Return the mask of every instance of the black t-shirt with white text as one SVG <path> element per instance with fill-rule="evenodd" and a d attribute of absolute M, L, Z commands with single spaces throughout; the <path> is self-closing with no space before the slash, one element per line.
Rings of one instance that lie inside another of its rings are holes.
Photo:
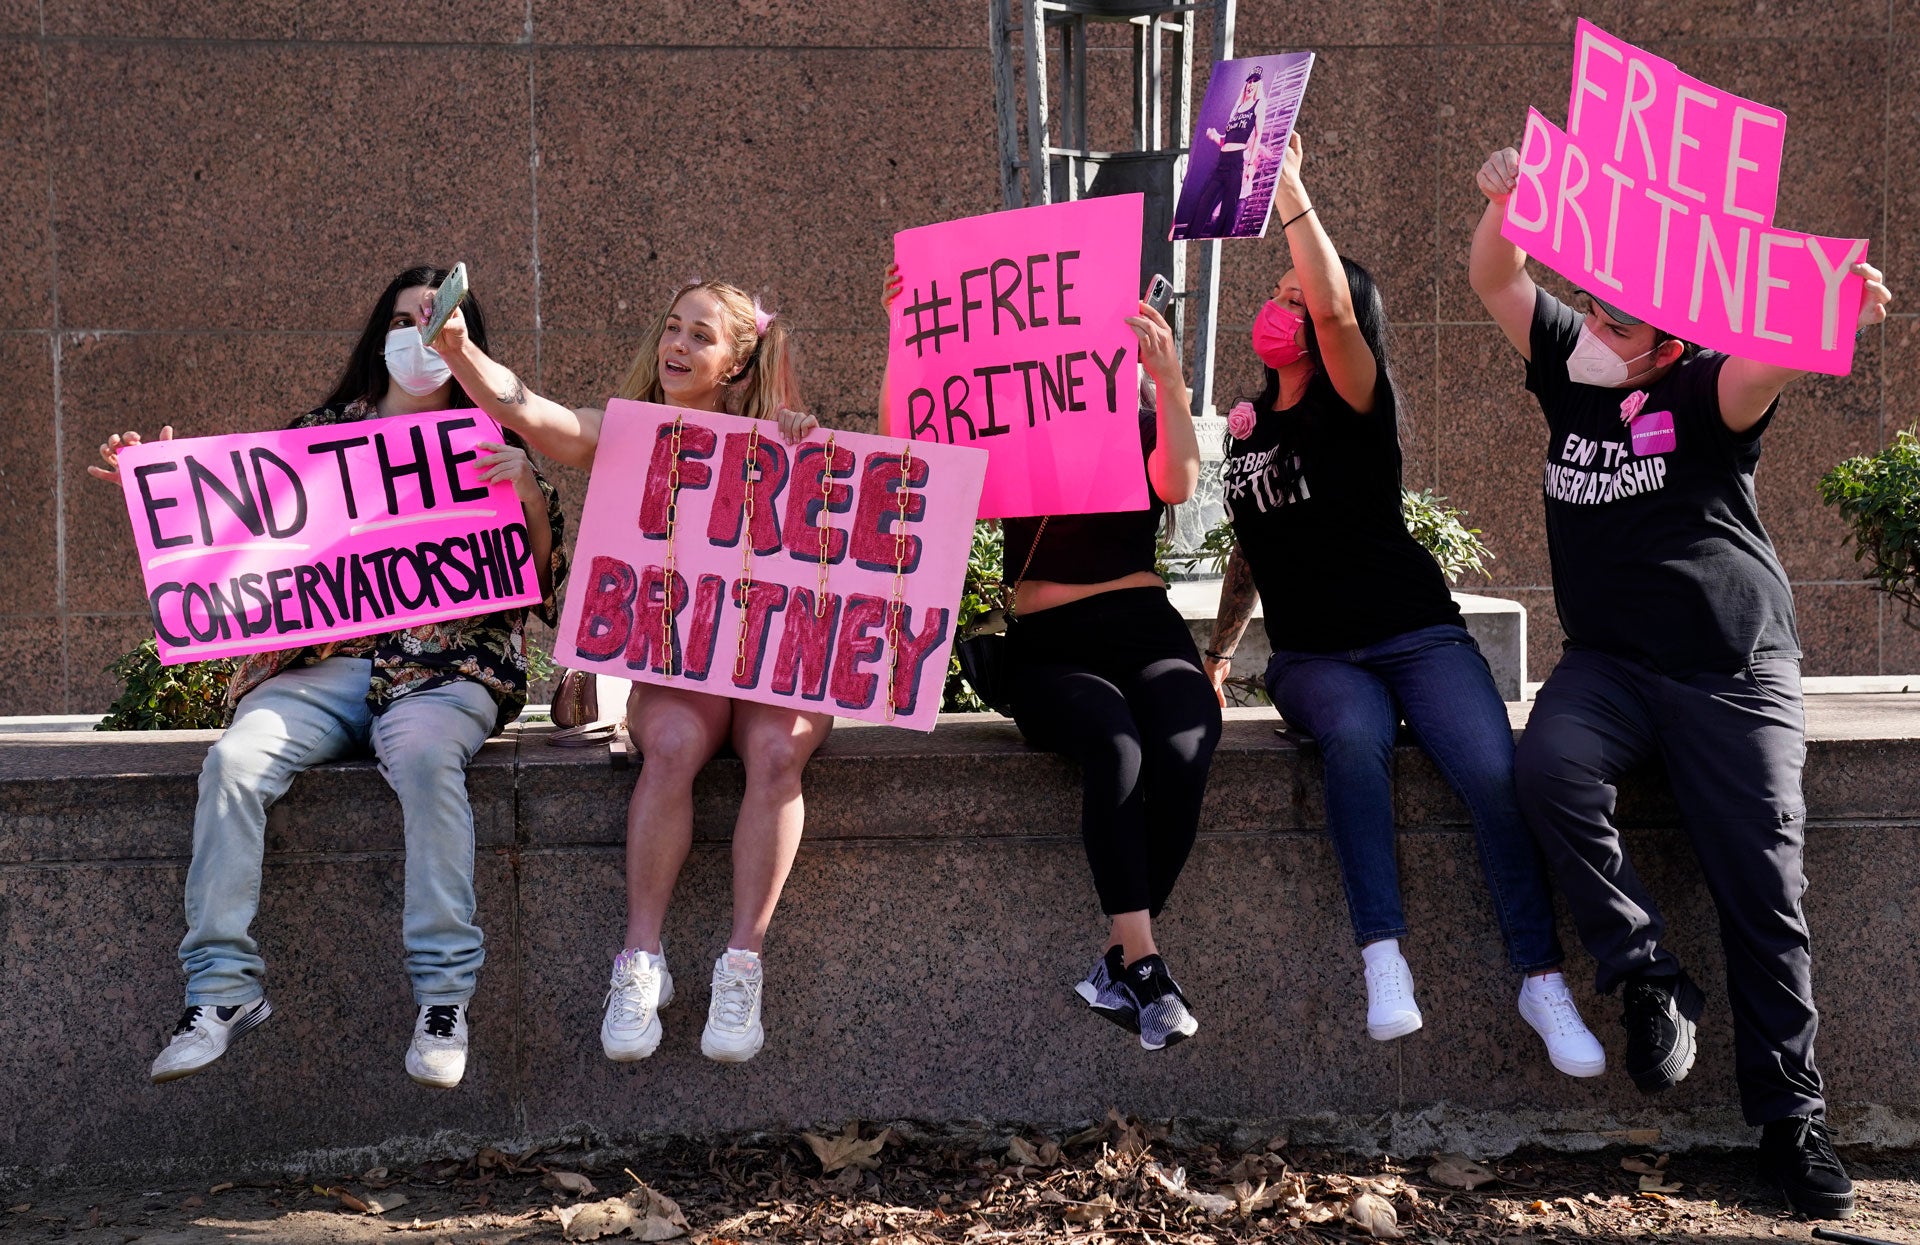
<path fill-rule="evenodd" d="M 1283 411 L 1259 411 L 1246 439 L 1229 438 L 1223 475 L 1226 511 L 1262 599 L 1267 633 L 1275 651 L 1326 653 L 1364 648 L 1420 627 L 1463 623 L 1437 562 L 1408 532 L 1402 509 L 1402 464 L 1393 391 L 1381 375 L 1372 412 L 1360 414 L 1344 401 L 1324 374 L 1316 374 L 1299 403 Z"/>
<path fill-rule="evenodd" d="M 1740 670 L 1756 659 L 1800 656 L 1789 582 L 1759 518 L 1753 477 L 1760 454 L 1759 440 L 1777 406 L 1744 434 L 1729 430 L 1721 418 L 1717 381 L 1728 356 L 1707 350 L 1678 365 L 1651 386 L 1615 390 L 1573 382 L 1564 366 L 1579 338 L 1582 316 L 1541 289 L 1537 298 L 1525 384 L 1538 398 L 1549 428 L 1543 492 L 1557 610 L 1568 642 L 1643 662 L 1672 677 Z"/>

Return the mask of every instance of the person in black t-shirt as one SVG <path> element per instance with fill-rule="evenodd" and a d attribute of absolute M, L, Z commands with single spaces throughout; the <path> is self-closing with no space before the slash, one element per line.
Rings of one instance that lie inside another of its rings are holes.
<path fill-rule="evenodd" d="M 1612 813 L 1618 775 L 1642 760 L 1661 759 L 1722 923 L 1743 1115 L 1762 1129 L 1761 1168 L 1797 1211 L 1817 1217 L 1850 1215 L 1854 1194 L 1827 1135 L 1823 1089 L 1812 1051 L 1817 1024 L 1806 919 L 1801 774 L 1805 751 L 1798 648 L 1789 583 L 1758 517 L 1753 481 L 1761 437 L 1794 370 L 1700 350 L 1587 294 L 1574 309 L 1534 286 L 1522 251 L 1500 235 L 1519 160 L 1511 147 L 1490 155 L 1477 179 L 1489 203 L 1473 239 L 1469 277 L 1486 307 L 1527 364 L 1526 387 L 1538 397 L 1549 432 L 1543 489 L 1557 607 L 1567 650 L 1537 697 L 1515 764 L 1520 803 L 1567 896 L 1583 942 L 1598 963 L 1597 989 L 1623 988 L 1627 1071 L 1642 1091 L 1655 1092 L 1680 1081 L 1692 1067 L 1702 995 L 1667 944 L 1660 912 L 1628 861 Z M 1859 324 L 1882 322 L 1891 298 L 1876 269 L 1854 266 L 1866 282 Z"/>
<path fill-rule="evenodd" d="M 1192 200 L 1188 213 L 1180 220 L 1176 238 L 1231 237 L 1238 219 L 1248 153 L 1258 156 L 1261 131 L 1261 112 L 1264 101 L 1263 73 L 1257 66 L 1247 77 L 1238 100 L 1227 121 L 1225 130 L 1209 129 L 1206 134 L 1218 147 L 1216 163 Z"/>
<path fill-rule="evenodd" d="M 1221 736 L 1222 716 L 1188 627 L 1168 596 L 1166 583 L 1156 570 L 1156 526 L 1166 507 L 1189 499 L 1199 481 L 1200 457 L 1177 347 L 1164 317 L 1143 302 L 1127 322 L 1139 339 L 1139 362 L 1152 383 L 1143 386 L 1139 428 L 1150 491 L 1148 507 L 1129 512 L 1005 519 L 1004 572 L 1014 594 L 1005 644 L 1012 717 L 1029 744 L 1076 760 L 1083 775 L 1082 836 L 1099 902 L 1110 923 L 1105 952 L 1075 989 L 1091 1010 L 1136 1034 L 1143 1049 L 1159 1050 L 1195 1035 L 1199 1025 L 1156 945 L 1153 928 L 1195 842 L 1212 757 Z M 897 268 L 890 268 L 885 297 L 889 310 L 902 285 Z M 887 423 L 883 380 L 881 426 Z"/>
<path fill-rule="evenodd" d="M 1283 275 L 1255 322 L 1252 345 L 1266 367 L 1264 390 L 1255 404 L 1230 416 L 1224 490 L 1234 536 L 1208 668 L 1218 687 L 1259 594 L 1273 651 L 1265 682 L 1284 718 L 1313 735 L 1325 759 L 1327 819 L 1365 968 L 1368 1033 L 1381 1042 L 1410 1034 L 1423 1024 L 1399 940 L 1408 933 L 1397 873 L 1391 767 L 1397 729 L 1403 717 L 1471 811 L 1485 877 L 1512 966 L 1522 975 L 1519 1012 L 1544 1040 L 1553 1066 L 1572 1077 L 1602 1074 L 1605 1052 L 1583 1023 L 1564 980 L 1545 870 L 1514 800 L 1512 736 L 1504 704 L 1433 558 L 1408 532 L 1403 516 L 1397 397 L 1385 350 L 1386 315 L 1376 285 L 1363 267 L 1340 256 L 1314 213 L 1301 179 L 1303 141 L 1297 130 L 1290 138 L 1275 195 L 1295 267 Z"/>

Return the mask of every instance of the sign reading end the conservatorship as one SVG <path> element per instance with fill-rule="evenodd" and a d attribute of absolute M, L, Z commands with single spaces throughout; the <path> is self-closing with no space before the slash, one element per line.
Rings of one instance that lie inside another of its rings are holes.
<path fill-rule="evenodd" d="M 773 422 L 616 399 L 608 404 L 580 526 L 573 575 L 555 639 L 555 660 L 564 665 L 700 692 L 931 730 L 941 703 L 987 456 L 982 450 L 822 429 L 800 444 L 787 444 Z"/>
<path fill-rule="evenodd" d="M 473 463 L 483 455 L 478 443 L 503 439 L 497 423 L 471 408 L 270 432 L 148 442 L 119 451 L 118 460 L 161 660 L 168 665 L 386 633 L 425 623 L 480 615 L 542 600 L 523 511 L 512 484 L 480 482 Z"/>

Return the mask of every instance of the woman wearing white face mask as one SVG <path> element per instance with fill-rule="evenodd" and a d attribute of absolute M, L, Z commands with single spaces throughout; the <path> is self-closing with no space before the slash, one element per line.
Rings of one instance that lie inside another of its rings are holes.
<path fill-rule="evenodd" d="M 1588 295 L 1572 308 L 1534 285 L 1524 252 L 1500 235 L 1507 201 L 1518 180 L 1518 153 L 1510 147 L 1488 156 L 1476 179 L 1488 202 L 1471 244 L 1470 281 L 1525 365 L 1525 382 L 1545 416 L 1544 508 L 1557 611 L 1567 638 L 1566 651 L 1536 698 L 1516 762 L 1516 789 L 1598 968 L 1598 990 L 1622 989 L 1626 1071 L 1643 1092 L 1664 1090 L 1688 1074 L 1704 998 L 1666 941 L 1659 906 L 1634 872 L 1612 816 L 1617 778 L 1635 764 L 1659 756 L 1720 916 L 1743 1115 L 1762 1131 L 1763 1173 L 1802 1214 L 1842 1217 L 1853 1209 L 1853 1191 L 1826 1132 L 1824 1087 L 1812 1053 L 1818 1019 L 1811 992 L 1811 949 L 1804 911 L 1804 726 L 1797 635 L 1790 584 L 1759 518 L 1754 480 L 1762 438 L 1795 371 L 1746 358 L 1699 350 Z M 1862 263 L 1861 328 L 1883 321 L 1891 297 L 1877 270 Z"/>
<path fill-rule="evenodd" d="M 1224 496 L 1235 533 L 1208 669 L 1219 686 L 1259 595 L 1273 652 L 1264 681 L 1286 720 L 1313 736 L 1325 761 L 1327 818 L 1365 967 L 1368 1034 L 1382 1042 L 1409 1034 L 1423 1025 L 1400 940 L 1409 932 L 1398 885 L 1391 779 L 1392 750 L 1403 717 L 1471 812 L 1485 877 L 1512 967 L 1522 975 L 1519 1012 L 1544 1040 L 1553 1065 L 1571 1076 L 1594 1076 L 1604 1070 L 1604 1052 L 1581 1021 L 1558 969 L 1562 959 L 1543 865 L 1518 811 L 1512 783 L 1513 743 L 1504 704 L 1435 562 L 1408 532 L 1402 514 L 1397 395 L 1385 351 L 1386 317 L 1377 286 L 1363 267 L 1339 256 L 1315 214 L 1301 179 L 1303 140 L 1297 131 L 1290 139 L 1274 201 L 1296 266 L 1281 278 L 1253 327 L 1253 346 L 1267 368 L 1265 390 L 1230 413 Z"/>
<path fill-rule="evenodd" d="M 268 1019 L 264 965 L 249 931 L 258 903 L 267 811 L 301 770 L 370 751 L 400 800 L 406 845 L 404 940 L 417 1011 L 404 1066 L 416 1082 L 450 1089 L 462 1079 L 467 1053 L 467 1009 L 484 956 L 482 933 L 474 921 L 473 823 L 464 768 L 485 740 L 520 711 L 526 699 L 525 606 L 376 636 L 244 657 L 228 682 L 233 724 L 209 752 L 202 771 L 185 901 L 189 929 L 178 951 L 188 979 L 185 1014 L 150 1070 L 155 1083 L 184 1078 L 221 1057 L 233 1039 Z M 289 427 L 348 425 L 371 418 L 473 406 L 438 355 L 421 344 L 416 308 L 448 274 L 423 265 L 399 274 L 381 295 L 332 395 Z M 534 469 L 518 439 L 510 434 L 472 464 L 479 480 L 512 482 L 519 498 L 544 599 L 536 611 L 550 624 L 557 621 L 563 518 L 556 492 Z M 92 475 L 119 484 L 117 451 L 141 440 L 130 432 L 110 438 Z M 484 341 L 484 321 L 476 299 L 465 310 L 469 334 Z"/>

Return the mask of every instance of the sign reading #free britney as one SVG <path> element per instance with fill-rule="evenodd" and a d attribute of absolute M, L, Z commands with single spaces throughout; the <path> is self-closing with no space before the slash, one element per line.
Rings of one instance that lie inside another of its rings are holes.
<path fill-rule="evenodd" d="M 555 640 L 555 659 L 564 666 L 735 698 L 931 731 L 942 700 L 987 455 L 978 450 L 822 429 L 797 446 L 786 443 L 773 422 L 616 399 L 609 402 L 581 520 L 573 573 Z"/>
<path fill-rule="evenodd" d="M 172 664 L 337 641 L 486 613 L 542 600 L 521 504 L 511 484 L 479 482 L 473 463 L 485 453 L 477 443 L 503 439 L 497 423 L 471 408 L 279 431 L 148 442 L 120 450 L 118 460 L 161 661 Z"/>

